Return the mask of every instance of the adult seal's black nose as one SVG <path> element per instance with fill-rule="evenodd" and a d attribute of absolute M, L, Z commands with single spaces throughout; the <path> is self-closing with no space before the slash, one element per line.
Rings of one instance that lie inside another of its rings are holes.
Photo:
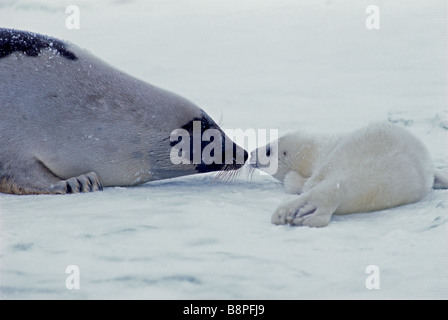
<path fill-rule="evenodd" d="M 244 151 L 244 163 L 246 163 L 247 159 L 248 161 L 249 156 L 247 151 Z"/>
<path fill-rule="evenodd" d="M 247 151 L 245 149 L 241 148 L 235 144 L 234 147 L 234 153 L 233 164 L 237 166 L 236 168 L 239 168 L 243 166 L 247 161 L 249 157 L 249 155 Z"/>

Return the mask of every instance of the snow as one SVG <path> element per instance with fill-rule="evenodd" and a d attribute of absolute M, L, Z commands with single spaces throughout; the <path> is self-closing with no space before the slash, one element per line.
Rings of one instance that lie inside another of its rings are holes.
<path fill-rule="evenodd" d="M 421 202 L 378 212 L 336 216 L 327 228 L 317 229 L 272 225 L 269 220 L 277 205 L 294 196 L 286 194 L 281 184 L 270 177 L 256 173 L 251 180 L 243 174 L 231 182 L 218 182 L 213 175 L 200 175 L 150 183 L 134 188 L 110 188 L 98 193 L 64 196 L 17 196 L 0 194 L 0 297 L 4 299 L 310 299 L 446 299 L 448 295 L 448 190 L 434 190 Z M 293 1 L 181 0 L 133 1 L 23 1 L 0 3 L 1 26 L 29 30 L 62 38 L 85 48 L 117 68 L 151 83 L 178 93 L 201 106 L 226 129 L 279 129 L 279 135 L 295 129 L 333 133 L 352 130 L 377 120 L 390 121 L 407 128 L 427 144 L 437 167 L 448 166 L 447 100 L 447 1 Z M 369 30 L 365 28 L 366 6 L 376 4 L 380 10 L 380 30 Z M 66 7 L 74 4 L 80 7 L 80 30 L 69 30 L 65 27 Z M 79 266 L 80 290 L 67 290 L 65 269 L 71 265 Z M 366 289 L 366 267 L 376 265 L 380 273 L 380 289 Z"/>

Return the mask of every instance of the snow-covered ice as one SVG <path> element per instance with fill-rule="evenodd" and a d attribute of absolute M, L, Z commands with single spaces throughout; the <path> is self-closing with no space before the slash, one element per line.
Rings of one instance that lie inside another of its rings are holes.
<path fill-rule="evenodd" d="M 344 299 L 444 299 L 448 298 L 448 190 L 434 190 L 421 202 L 378 212 L 336 216 L 327 228 L 317 229 L 271 225 L 270 218 L 277 206 L 292 196 L 285 193 L 281 184 L 269 176 L 256 174 L 250 179 L 243 175 L 227 183 L 216 181 L 213 174 L 152 182 L 135 188 L 107 188 L 104 192 L 65 196 L 17 196 L 0 194 L 0 297 L 6 299 L 102 299 L 125 298 L 152 299 L 306 299 L 321 298 Z M 77 1 L 4 1 L 0 5 L 0 26 L 29 30 L 62 38 L 85 48 L 112 65 L 143 80 L 178 93 L 201 106 L 225 128 L 279 129 L 280 134 L 296 129 L 330 132 L 349 131 L 378 120 L 389 121 L 408 128 L 428 145 L 436 166 L 448 166 L 447 49 L 447 4 L 445 0 L 417 1 L 315 1 L 235 0 Z M 365 26 L 366 6 L 376 4 L 380 10 L 380 30 L 368 30 Z M 65 27 L 66 7 L 74 4 L 80 8 L 80 30 L 69 30 Z M 80 290 L 67 290 L 65 268 L 74 264 L 80 269 Z M 380 273 L 380 290 L 366 289 L 366 267 L 370 265 L 378 266 Z"/>

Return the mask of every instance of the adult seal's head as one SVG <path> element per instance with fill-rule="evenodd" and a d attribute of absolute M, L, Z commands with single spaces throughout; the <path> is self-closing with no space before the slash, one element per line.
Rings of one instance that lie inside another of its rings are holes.
<path fill-rule="evenodd" d="M 37 194 L 70 193 L 99 190 L 104 186 L 130 186 L 154 180 L 222 170 L 235 170 L 241 167 L 247 159 L 247 152 L 232 142 L 212 119 L 199 107 L 178 95 L 146 83 L 128 75 L 108 65 L 84 50 L 60 40 L 34 33 L 7 29 L 0 29 L 0 176 L 0 192 L 20 194 Z"/>

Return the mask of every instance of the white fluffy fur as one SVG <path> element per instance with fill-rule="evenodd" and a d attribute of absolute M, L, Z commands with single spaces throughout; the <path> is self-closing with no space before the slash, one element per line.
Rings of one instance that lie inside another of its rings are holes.
<path fill-rule="evenodd" d="M 401 127 L 388 123 L 376 123 L 348 134 L 333 136 L 319 136 L 298 132 L 281 137 L 278 141 L 278 148 L 270 150 L 270 157 L 278 157 L 279 170 L 272 176 L 284 182 L 285 187 L 288 192 L 300 195 L 294 200 L 280 206 L 273 215 L 272 223 L 279 224 L 304 225 L 314 227 L 323 227 L 329 223 L 333 214 L 342 214 L 380 210 L 419 201 L 431 190 L 434 182 L 434 171 L 431 157 L 422 142 Z M 439 171 L 436 175 L 436 187 L 445 188 L 448 184 L 447 174 Z M 259 148 L 251 154 L 256 157 Z"/>

